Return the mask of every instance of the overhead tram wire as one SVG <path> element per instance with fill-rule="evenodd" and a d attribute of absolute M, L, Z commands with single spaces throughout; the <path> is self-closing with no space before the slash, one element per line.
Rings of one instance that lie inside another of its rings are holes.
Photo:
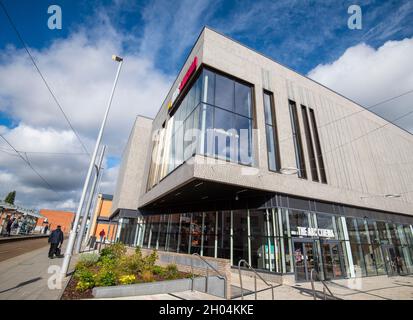
<path fill-rule="evenodd" d="M 47 185 L 49 189 L 56 193 L 57 193 L 47 180 L 37 171 L 25 157 L 24 158 L 15 147 L 1 134 L 0 135 L 0 136 L 16 153 L 30 168 L 33 172 L 35 172 L 38 177 Z"/>
<path fill-rule="evenodd" d="M 90 154 L 80 137 L 74 128 L 55 95 L 52 90 L 39 68 L 33 57 L 30 52 L 26 44 L 14 23 L 6 8 L 1 0 L 0 0 L 0 4 L 9 22 L 29 57 L 31 61 L 41 78 L 46 87 L 50 93 L 53 99 L 63 115 L 69 126 L 79 141 L 82 147 L 89 156 Z"/>
<path fill-rule="evenodd" d="M 367 111 L 369 111 L 374 108 L 378 106 L 396 99 L 406 95 L 409 94 L 413 93 L 413 89 L 412 89 L 397 95 L 386 99 L 372 105 L 368 107 L 362 107 L 362 109 L 348 114 L 342 117 L 338 118 L 335 119 L 322 124 L 316 127 L 318 129 L 323 128 L 329 125 L 348 118 L 354 115 Z M 292 139 L 293 135 L 289 135 L 289 136 L 280 140 L 279 143 Z M 393 122 L 395 121 L 394 119 Z"/>
<path fill-rule="evenodd" d="M 391 124 L 395 125 L 394 122 L 398 121 L 412 114 L 413 114 L 413 110 L 412 110 L 408 112 L 392 120 L 393 121 L 386 120 L 387 122 L 386 123 L 375 128 L 359 136 L 344 143 L 338 145 L 326 151 L 323 151 L 322 154 L 323 155 L 330 153 L 339 149 L 362 138 L 385 127 Z M 313 160 L 318 158 L 317 157 L 317 156 L 310 158 L 309 159 L 309 160 Z"/>

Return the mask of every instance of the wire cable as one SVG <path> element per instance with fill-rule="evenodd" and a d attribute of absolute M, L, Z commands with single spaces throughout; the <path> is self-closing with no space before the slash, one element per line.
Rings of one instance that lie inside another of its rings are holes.
<path fill-rule="evenodd" d="M 82 147 L 86 153 L 90 155 L 88 150 L 84 144 L 80 137 L 74 128 L 62 107 L 53 91 L 52 90 L 34 59 L 27 46 L 8 12 L 1 0 L 0 1 L 0 5 L 8 19 L 9 22 L 29 57 L 31 61 L 41 78 L 46 87 L 50 93 L 53 99 L 63 115 L 69 126 L 79 141 Z"/>
<path fill-rule="evenodd" d="M 0 136 L 16 153 L 31 169 L 31 170 L 35 172 L 38 177 L 47 185 L 49 189 L 56 193 L 57 193 L 47 180 L 31 165 L 30 161 L 21 155 L 13 145 L 1 134 L 0 135 Z"/>

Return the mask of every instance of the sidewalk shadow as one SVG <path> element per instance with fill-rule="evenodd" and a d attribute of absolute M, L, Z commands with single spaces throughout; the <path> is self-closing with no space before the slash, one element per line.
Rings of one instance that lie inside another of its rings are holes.
<path fill-rule="evenodd" d="M 41 277 L 38 277 L 31 279 L 27 281 L 25 281 L 20 283 L 14 287 L 1 291 L 0 290 L 0 294 L 8 291 L 22 287 L 31 283 L 37 282 L 38 281 L 42 279 Z"/>

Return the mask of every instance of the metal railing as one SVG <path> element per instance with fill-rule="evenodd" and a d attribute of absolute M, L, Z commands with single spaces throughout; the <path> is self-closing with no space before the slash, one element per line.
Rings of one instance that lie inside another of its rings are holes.
<path fill-rule="evenodd" d="M 320 279 L 319 274 L 315 269 L 312 269 L 310 273 L 311 287 L 312 287 L 313 297 L 315 301 L 317 299 L 316 294 L 314 283 L 313 273 L 316 273 L 319 279 L 323 286 L 323 292 L 324 300 L 327 300 L 326 290 L 328 291 L 331 297 L 336 298 L 331 291 L 325 282 L 325 281 Z"/>
<path fill-rule="evenodd" d="M 244 300 L 244 293 L 242 281 L 241 270 L 241 265 L 242 263 L 248 267 L 249 269 L 250 270 L 254 272 L 254 286 L 255 300 L 257 300 L 257 291 L 258 293 L 257 286 L 257 275 L 267 286 L 271 287 L 272 293 L 272 300 L 274 300 L 274 286 L 268 283 L 255 269 L 250 266 L 246 260 L 242 259 L 241 259 L 238 264 L 239 275 L 241 291 L 241 299 Z"/>
<path fill-rule="evenodd" d="M 228 280 L 226 276 L 226 275 L 221 274 L 218 270 L 203 257 L 201 256 L 197 253 L 193 253 L 192 256 L 196 256 L 197 257 L 206 264 L 206 270 L 205 289 L 205 293 L 208 293 L 208 286 L 209 272 L 209 268 L 211 268 L 218 276 L 218 277 L 223 279 L 224 281 L 224 296 L 226 300 L 227 298 L 227 286 Z M 194 291 L 194 272 L 193 263 L 193 259 L 191 256 L 191 279 L 192 277 L 191 291 Z"/>

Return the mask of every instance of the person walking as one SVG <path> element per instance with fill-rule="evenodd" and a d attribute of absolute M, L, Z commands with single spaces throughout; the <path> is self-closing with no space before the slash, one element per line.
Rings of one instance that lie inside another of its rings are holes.
<path fill-rule="evenodd" d="M 7 236 L 10 236 L 11 231 L 13 223 L 14 223 L 14 218 L 10 219 L 7 223 L 6 228 Z"/>
<path fill-rule="evenodd" d="M 105 232 L 103 228 L 99 234 L 100 238 L 100 243 L 101 241 L 102 243 L 105 236 Z"/>
<path fill-rule="evenodd" d="M 60 257 L 60 253 L 57 251 L 60 251 L 60 248 L 63 242 L 63 232 L 61 231 L 61 227 L 59 224 L 56 229 L 52 231 L 48 239 L 49 244 L 50 242 L 50 247 L 48 255 L 50 259 L 54 259 L 54 255 Z"/>
<path fill-rule="evenodd" d="M 397 256 L 395 260 L 397 271 L 398 275 L 402 275 L 400 274 L 403 273 L 403 265 L 402 260 L 400 256 Z"/>

